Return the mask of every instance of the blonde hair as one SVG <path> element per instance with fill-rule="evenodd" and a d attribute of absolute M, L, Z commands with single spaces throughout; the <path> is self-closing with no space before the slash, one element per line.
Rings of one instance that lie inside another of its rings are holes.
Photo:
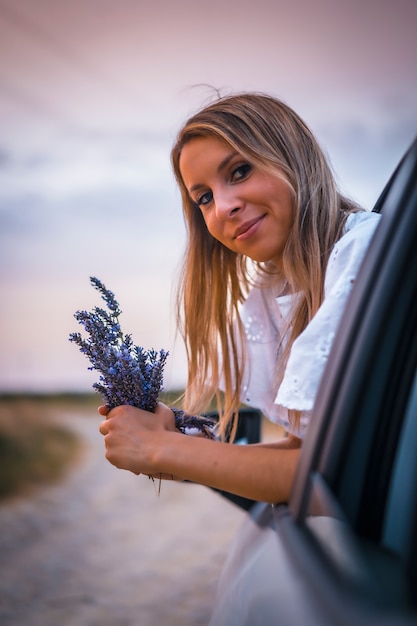
<path fill-rule="evenodd" d="M 188 239 L 183 265 L 182 281 L 178 291 L 177 310 L 180 329 L 185 341 L 188 361 L 188 383 L 184 398 L 184 409 L 191 414 L 205 410 L 209 401 L 216 395 L 220 416 L 220 431 L 223 436 L 235 432 L 242 388 L 243 367 L 238 345 L 244 345 L 244 335 L 237 308 L 244 299 L 251 284 L 249 269 L 253 261 L 228 249 L 210 235 L 201 214 L 190 197 L 182 179 L 179 163 L 183 146 L 195 137 L 214 136 L 224 141 L 259 169 L 274 176 L 285 175 L 292 189 L 294 218 L 292 229 L 284 250 L 282 271 L 291 293 L 300 292 L 301 296 L 293 313 L 289 338 L 281 360 L 281 373 L 293 342 L 310 321 L 322 302 L 325 270 L 331 249 L 341 234 L 347 214 L 360 208 L 339 193 L 330 167 L 314 136 L 298 115 L 282 101 L 264 94 L 247 93 L 220 98 L 190 118 L 179 132 L 171 156 L 173 169 L 181 192 Z M 220 379 L 225 385 L 224 397 L 220 398 L 219 389 Z M 258 265 L 258 269 L 268 272 L 268 265 Z M 219 353 L 223 356 L 220 373 Z M 291 418 L 296 422 L 298 417 L 295 412 Z"/>

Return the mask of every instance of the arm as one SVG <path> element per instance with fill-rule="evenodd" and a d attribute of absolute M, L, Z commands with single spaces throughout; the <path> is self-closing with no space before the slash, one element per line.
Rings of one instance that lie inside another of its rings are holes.
<path fill-rule="evenodd" d="M 261 444 L 242 446 L 229 444 L 198 437 L 186 436 L 176 431 L 172 411 L 163 405 L 159 405 L 154 415 L 129 406 L 116 407 L 107 415 L 107 419 L 100 425 L 100 432 L 105 436 L 106 458 L 118 468 L 129 470 L 137 474 L 141 473 L 153 475 L 166 474 L 180 476 L 187 480 L 256 500 L 274 503 L 288 501 L 300 452 L 300 440 L 294 437 L 281 440 L 275 444 Z"/>

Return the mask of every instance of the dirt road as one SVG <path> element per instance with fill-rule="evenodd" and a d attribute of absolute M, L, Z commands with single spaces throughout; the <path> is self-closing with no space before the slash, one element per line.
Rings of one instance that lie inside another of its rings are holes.
<path fill-rule="evenodd" d="M 61 484 L 42 489 L 29 497 L 14 500 L 0 506 L 0 625 L 8 626 L 190 626 L 207 624 L 217 581 L 231 539 L 243 520 L 244 512 L 212 491 L 196 485 L 164 482 L 159 498 L 151 481 L 116 469 L 106 462 L 103 455 L 102 439 L 98 433 L 99 418 L 73 413 L 60 418 L 80 433 L 86 444 L 81 460 Z"/>

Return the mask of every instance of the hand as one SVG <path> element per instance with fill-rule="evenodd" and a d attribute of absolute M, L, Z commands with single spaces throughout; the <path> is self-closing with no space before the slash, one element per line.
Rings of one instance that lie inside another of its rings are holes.
<path fill-rule="evenodd" d="M 158 467 L 156 465 L 156 453 L 170 431 L 176 432 L 173 412 L 166 405 L 158 404 L 156 411 L 152 413 L 127 405 L 116 407 L 110 411 L 104 406 L 99 407 L 98 412 L 107 418 L 100 425 L 99 429 L 104 438 L 106 450 L 106 457 L 112 464 L 121 469 L 126 469 L 136 474 L 144 473 L 148 475 L 155 475 L 159 477 Z"/>

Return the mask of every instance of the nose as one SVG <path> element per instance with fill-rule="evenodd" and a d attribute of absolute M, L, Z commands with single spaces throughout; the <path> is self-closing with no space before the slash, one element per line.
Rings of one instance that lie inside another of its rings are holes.
<path fill-rule="evenodd" d="M 226 220 L 232 217 L 243 208 L 243 202 L 237 195 L 235 191 L 232 187 L 230 187 L 217 190 L 214 196 L 216 215 L 219 220 Z"/>

